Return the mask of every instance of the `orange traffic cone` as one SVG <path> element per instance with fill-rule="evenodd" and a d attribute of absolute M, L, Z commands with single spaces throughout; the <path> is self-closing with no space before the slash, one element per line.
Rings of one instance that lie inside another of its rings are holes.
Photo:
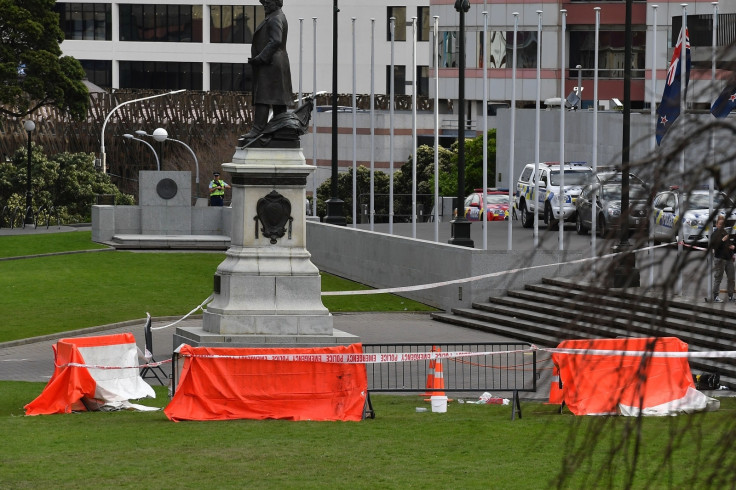
<path fill-rule="evenodd" d="M 435 381 L 434 383 L 435 373 L 436 361 L 437 360 L 433 359 L 429 361 L 429 366 L 427 374 L 426 384 L 425 386 L 427 391 L 421 396 L 432 396 L 434 393 L 431 391 L 434 387 Z M 440 350 L 437 346 L 433 346 L 430 352 L 439 352 Z M 424 401 L 431 401 L 427 397 Z"/>

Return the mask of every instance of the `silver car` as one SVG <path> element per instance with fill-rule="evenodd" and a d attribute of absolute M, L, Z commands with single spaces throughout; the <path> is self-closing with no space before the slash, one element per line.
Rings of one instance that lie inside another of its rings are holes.
<path fill-rule="evenodd" d="M 620 229 L 622 186 L 618 184 L 589 184 L 584 187 L 576 203 L 577 210 L 576 225 L 576 230 L 579 235 L 587 234 L 592 228 L 593 198 L 593 191 L 596 191 L 596 230 L 601 237 L 605 237 L 611 230 Z M 630 203 L 628 224 L 630 233 L 640 229 L 648 230 L 647 195 L 647 189 L 641 184 L 631 184 L 629 188 Z"/>
<path fill-rule="evenodd" d="M 688 243 L 707 244 L 715 219 L 709 219 L 710 198 L 708 190 L 695 190 L 688 196 L 675 187 L 657 194 L 653 201 L 654 226 L 653 231 L 653 238 L 655 242 L 666 242 L 673 241 L 678 236 Z M 713 202 L 714 215 L 726 215 L 726 227 L 732 227 L 736 221 L 736 214 L 733 201 L 721 191 L 714 191 Z"/>

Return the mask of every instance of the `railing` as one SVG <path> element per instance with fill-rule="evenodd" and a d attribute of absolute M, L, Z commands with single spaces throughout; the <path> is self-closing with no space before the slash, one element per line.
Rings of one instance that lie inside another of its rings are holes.
<path fill-rule="evenodd" d="M 11 229 L 18 228 L 25 228 L 27 224 L 24 218 L 30 214 L 33 219 L 32 223 L 34 228 L 38 227 L 39 222 L 43 222 L 44 217 L 47 230 L 50 226 L 51 218 L 54 217 L 56 221 L 56 225 L 61 229 L 61 220 L 57 210 L 52 206 L 43 205 L 36 213 L 32 207 L 24 209 L 19 206 L 12 208 L 6 205 L 0 212 L 0 228 L 6 227 Z"/>
<path fill-rule="evenodd" d="M 521 342 L 517 343 L 479 343 L 435 344 L 415 343 L 380 344 L 363 344 L 364 353 L 385 355 L 387 360 L 391 360 L 391 354 L 400 354 L 434 352 L 476 352 L 480 354 L 467 357 L 454 357 L 437 360 L 442 366 L 444 388 L 440 390 L 427 386 L 427 380 L 437 372 L 436 365 L 433 373 L 431 360 L 410 360 L 402 362 L 382 362 L 366 365 L 369 392 L 431 392 L 435 391 L 452 392 L 490 392 L 509 391 L 513 392 L 512 407 L 512 421 L 517 413 L 522 418 L 518 392 L 536 392 L 537 384 L 536 351 L 530 349 L 531 344 Z M 366 416 L 375 417 L 369 394 L 366 405 Z"/>
<path fill-rule="evenodd" d="M 394 223 L 408 222 L 412 221 L 412 194 L 394 194 Z M 434 194 L 416 194 L 417 206 L 417 221 L 422 222 L 431 221 L 433 216 L 433 210 Z M 375 211 L 374 218 L 374 223 L 388 223 L 389 219 L 389 194 L 374 194 L 374 207 Z M 359 194 L 358 199 L 359 223 L 370 223 L 370 194 Z M 442 209 L 440 206 L 439 215 L 442 216 Z"/>

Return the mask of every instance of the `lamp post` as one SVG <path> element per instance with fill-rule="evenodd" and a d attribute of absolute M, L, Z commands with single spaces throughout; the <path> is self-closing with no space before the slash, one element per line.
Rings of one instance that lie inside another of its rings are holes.
<path fill-rule="evenodd" d="M 31 179 L 32 171 L 31 173 L 32 155 L 32 143 L 31 134 L 35 129 L 35 122 L 29 119 L 23 122 L 23 124 L 28 136 L 27 141 L 27 175 L 26 206 L 26 212 L 24 222 L 26 224 L 33 224 L 34 220 L 32 208 L 32 183 Z"/>
<path fill-rule="evenodd" d="M 332 152 L 331 197 L 326 201 L 327 209 L 325 218 L 325 222 L 343 226 L 347 225 L 345 216 L 343 214 L 343 206 L 344 202 L 337 197 L 338 191 L 338 120 L 337 87 L 338 76 L 337 72 L 338 66 L 338 0 L 334 0 L 333 7 L 333 24 L 332 77 Z"/>
<path fill-rule="evenodd" d="M 199 198 L 199 169 L 197 157 L 191 147 L 182 141 L 169 137 L 167 131 L 163 128 L 157 128 L 153 133 L 149 135 L 145 131 L 139 130 L 135 133 L 152 137 L 157 141 L 161 142 L 168 141 L 172 141 L 181 144 L 189 151 L 193 158 L 195 163 L 195 176 L 196 188 L 195 197 Z"/>
<path fill-rule="evenodd" d="M 160 171 L 160 162 L 157 154 L 154 148 L 149 143 L 144 140 L 135 137 L 131 134 L 126 133 L 122 136 L 127 139 L 130 139 L 141 142 L 150 148 L 156 160 L 157 166 L 157 170 Z"/>
<path fill-rule="evenodd" d="M 108 113 L 103 123 L 101 134 L 101 152 L 100 154 L 102 170 L 103 174 L 107 172 L 106 161 L 106 156 L 104 139 L 105 129 L 108 122 L 113 113 L 114 113 L 122 106 L 132 103 L 168 95 L 171 95 L 187 91 L 184 88 L 179 90 L 171 91 L 163 94 L 159 94 L 130 100 L 119 104 Z"/>
<path fill-rule="evenodd" d="M 465 218 L 464 207 L 465 179 L 465 107 L 465 38 L 465 14 L 470 8 L 469 0 L 456 0 L 454 7 L 459 13 L 459 69 L 458 122 L 458 190 L 456 206 L 457 215 L 451 222 L 451 237 L 447 243 L 464 246 L 473 248 L 474 244 L 470 236 L 470 222 Z"/>

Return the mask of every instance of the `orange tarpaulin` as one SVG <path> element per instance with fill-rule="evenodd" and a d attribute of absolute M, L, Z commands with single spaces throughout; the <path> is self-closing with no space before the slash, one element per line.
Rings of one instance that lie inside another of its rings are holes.
<path fill-rule="evenodd" d="M 559 344 L 557 349 L 579 349 L 580 353 L 552 353 L 552 360 L 559 370 L 562 387 L 562 398 L 572 413 L 576 415 L 609 414 L 618 413 L 620 406 L 636 407 L 642 410 L 684 398 L 689 388 L 695 388 L 687 358 L 650 357 L 644 356 L 644 352 L 688 352 L 687 344 L 676 338 L 640 338 L 568 340 Z M 589 352 L 592 350 L 617 351 L 610 354 Z"/>
<path fill-rule="evenodd" d="M 83 399 L 104 403 L 118 403 L 133 399 L 156 396 L 152 388 L 140 378 L 137 366 L 137 349 L 134 336 L 130 333 L 110 335 L 60 339 L 53 347 L 55 368 L 53 374 L 40 396 L 25 406 L 27 415 L 62 413 L 86 410 Z M 127 369 L 99 369 L 75 366 L 69 366 L 70 363 L 120 367 L 131 366 Z"/>
<path fill-rule="evenodd" d="M 234 358 L 251 355 L 288 354 L 346 354 L 363 352 L 361 343 L 347 346 L 308 348 L 220 348 L 182 346 L 178 354 L 185 356 L 181 378 L 173 398 L 164 411 L 170 420 L 280 419 L 294 420 L 361 420 L 367 394 L 367 378 L 365 365 L 318 362 L 282 361 Z"/>

